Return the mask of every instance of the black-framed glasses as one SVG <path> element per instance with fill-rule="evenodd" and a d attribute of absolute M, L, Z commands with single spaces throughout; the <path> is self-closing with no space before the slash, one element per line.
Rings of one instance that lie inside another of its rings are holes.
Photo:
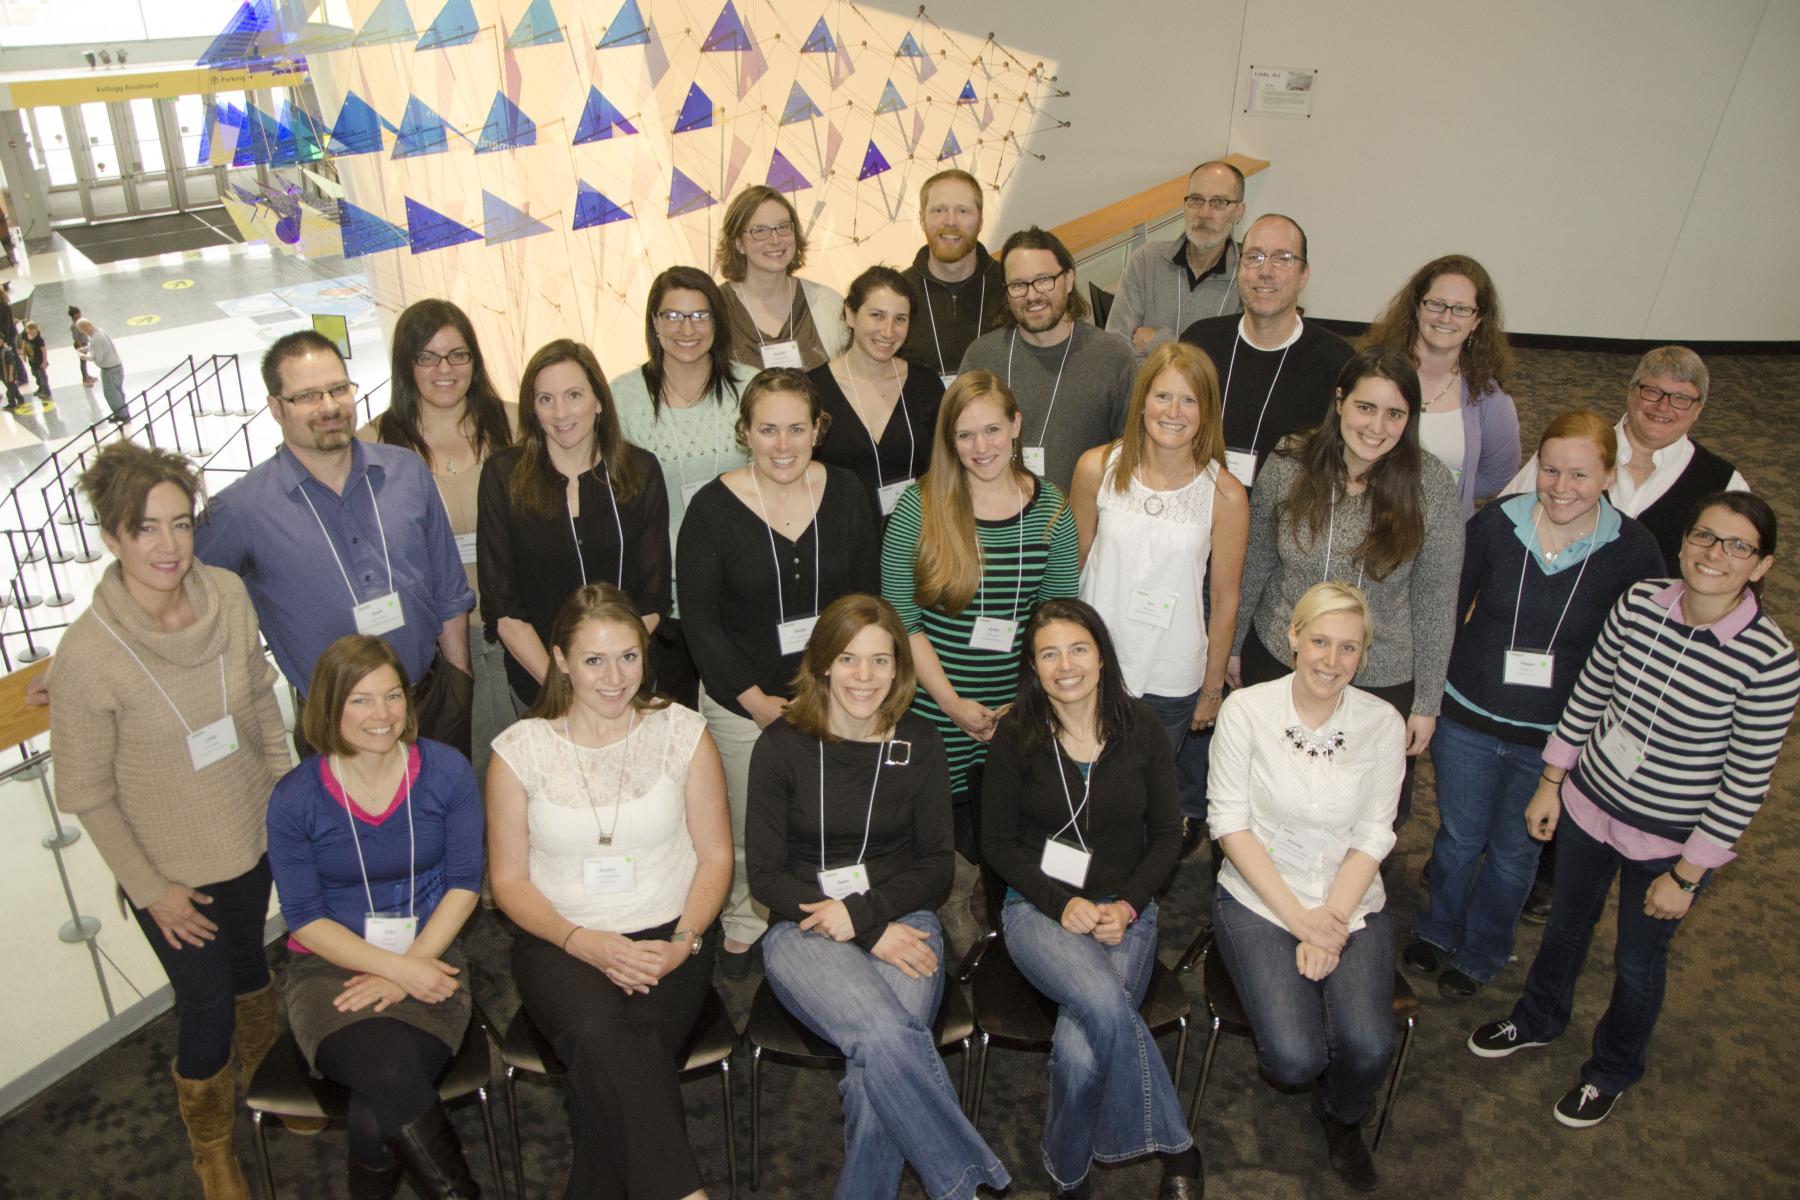
<path fill-rule="evenodd" d="M 303 407 L 314 407 L 321 403 L 328 395 L 333 401 L 353 400 L 359 391 L 359 384 L 347 380 L 323 389 L 310 389 L 288 396 L 279 397 L 286 402 Z"/>
<path fill-rule="evenodd" d="M 698 310 L 687 312 L 672 309 L 655 312 L 655 319 L 662 328 L 672 331 L 678 329 L 684 324 L 690 324 L 696 328 L 710 327 L 713 321 L 713 313 L 709 310 Z"/>
<path fill-rule="evenodd" d="M 1685 411 L 1701 401 L 1698 396 L 1664 390 L 1643 382 L 1635 384 L 1635 390 L 1640 399 L 1651 406 L 1666 400 L 1670 407 L 1678 411 Z"/>
<path fill-rule="evenodd" d="M 429 369 L 435 367 L 441 362 L 447 362 L 454 366 L 462 366 L 470 364 L 473 359 L 473 352 L 464 346 L 442 354 L 435 353 L 429 350 L 421 350 L 414 355 L 413 361 L 416 366 Z"/>
<path fill-rule="evenodd" d="M 1040 293 L 1048 293 L 1063 275 L 1069 272 L 1065 269 L 1052 274 L 1040 275 L 1028 280 L 1014 280 L 1006 282 L 1006 290 L 1009 296 L 1016 298 L 1024 296 L 1028 290 L 1034 290 Z"/>
<path fill-rule="evenodd" d="M 1208 208 L 1215 212 L 1222 212 L 1237 204 L 1242 203 L 1241 199 L 1221 196 L 1214 196 L 1210 197 L 1197 194 L 1188 194 L 1183 197 L 1184 207 L 1191 209 Z"/>
<path fill-rule="evenodd" d="M 1458 320 L 1466 320 L 1476 315 L 1479 310 L 1475 306 L 1464 304 L 1451 304 L 1435 298 L 1426 298 L 1421 301 L 1421 307 L 1431 314 L 1440 316 L 1447 312 L 1452 313 Z"/>
<path fill-rule="evenodd" d="M 1685 541 L 1699 549 L 1709 549 L 1716 544 L 1721 545 L 1730 558 L 1743 560 L 1760 556 L 1761 552 L 1759 548 L 1739 538 L 1722 536 L 1703 526 L 1696 526 L 1685 533 Z"/>
<path fill-rule="evenodd" d="M 783 221 L 773 225 L 757 225 L 746 228 L 745 235 L 752 243 L 763 243 L 774 237 L 787 237 L 793 235 L 795 228 L 793 221 Z"/>
<path fill-rule="evenodd" d="M 1256 269 L 1268 263 L 1283 271 L 1293 270 L 1304 261 L 1300 256 L 1285 250 L 1269 253 L 1259 250 L 1243 251 L 1240 256 L 1240 266 Z"/>

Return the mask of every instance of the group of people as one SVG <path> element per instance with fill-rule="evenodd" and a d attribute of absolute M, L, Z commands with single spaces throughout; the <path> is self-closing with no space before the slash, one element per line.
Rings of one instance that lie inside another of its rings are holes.
<path fill-rule="evenodd" d="M 0 280 L 0 386 L 4 391 L 6 409 L 17 411 L 34 400 L 49 401 L 53 395 L 49 380 L 49 352 L 42 328 L 35 320 L 19 320 L 13 308 L 8 281 Z M 77 351 L 83 386 L 92 386 L 95 382 L 90 373 L 90 364 L 99 368 L 101 383 L 112 421 L 123 424 L 127 412 L 122 361 L 110 335 L 83 316 L 78 306 L 67 308 L 72 340 Z"/>
<path fill-rule="evenodd" d="M 924 247 L 910 269 L 868 268 L 843 295 L 796 276 L 807 247 L 797 212 L 780 192 L 748 187 L 724 211 L 717 269 L 669 268 L 649 288 L 643 364 L 608 380 L 587 345 L 558 338 L 529 357 L 513 406 L 496 389 L 467 315 L 441 299 L 412 305 L 395 324 L 389 409 L 358 430 L 355 385 L 332 342 L 308 331 L 278 339 L 261 366 L 282 448 L 208 502 L 184 459 L 124 442 L 104 449 L 81 481 L 116 559 L 60 649 L 50 686 L 59 802 L 89 828 L 176 988 L 178 1100 L 208 1197 L 245 1194 L 231 1138 L 234 1095 L 272 1041 L 277 1005 L 260 939 L 272 884 L 291 935 L 281 991 L 301 1054 L 351 1092 L 348 1178 L 355 1197 L 478 1194 L 432 1085 L 469 1032 L 468 965 L 456 943 L 485 886 L 515 928 L 510 966 L 527 1015 L 569 1070 L 574 1162 L 567 1193 L 675 1200 L 704 1194 L 683 1124 L 677 1061 L 719 974 L 765 977 L 786 1009 L 845 1053 L 843 1197 L 892 1197 L 907 1165 L 934 1198 L 1005 1189 L 1010 1175 L 962 1112 L 931 1037 L 955 924 L 978 918 L 998 929 L 1021 973 L 1059 1008 L 1041 1156 L 1059 1196 L 1086 1195 L 1091 1164 L 1159 1156 L 1162 1197 L 1200 1196 L 1203 1168 L 1168 1072 L 1138 1011 L 1157 952 L 1158 899 L 1183 857 L 1217 843 L 1212 923 L 1270 1078 L 1314 1090 L 1332 1168 L 1365 1190 L 1378 1180 L 1361 1133 L 1391 1053 L 1395 936 L 1380 870 L 1410 807 L 1415 756 L 1432 749 L 1440 827 L 1402 963 L 1454 998 L 1475 995 L 1505 966 L 1542 842 L 1556 839 L 1553 911 L 1518 1005 L 1471 1035 L 1470 1050 L 1493 1058 L 1558 1037 L 1612 877 L 1622 878 L 1618 982 L 1579 1082 L 1555 1107 L 1564 1125 L 1592 1125 L 1643 1072 L 1672 930 L 1755 815 L 1800 691 L 1800 662 L 1756 597 L 1776 550 L 1775 517 L 1725 462 L 1687 436 L 1707 402 L 1705 365 L 1679 346 L 1644 356 L 1618 422 L 1585 410 L 1556 416 L 1523 469 L 1498 297 L 1485 269 L 1460 255 L 1421 267 L 1355 348 L 1298 313 L 1309 269 L 1300 225 L 1268 214 L 1234 244 L 1244 180 L 1224 162 L 1192 173 L 1184 239 L 1139 252 L 1103 329 L 1085 321 L 1067 248 L 1034 227 L 986 253 L 977 181 L 946 170 L 921 189 Z M 264 638 L 297 700 L 292 769 Z M 1006 884 L 999 912 L 970 914 L 977 863 Z"/>

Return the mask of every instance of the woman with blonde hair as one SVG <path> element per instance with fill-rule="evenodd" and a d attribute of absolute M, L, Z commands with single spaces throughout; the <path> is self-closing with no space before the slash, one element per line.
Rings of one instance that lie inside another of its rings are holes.
<path fill-rule="evenodd" d="M 794 276 L 805 263 L 807 243 L 796 208 L 783 193 L 762 184 L 742 189 L 724 209 L 715 266 L 722 280 L 731 336 L 731 358 L 755 369 L 790 368 L 810 371 L 840 354 L 848 335 L 839 318 L 844 298 L 830 287 Z"/>

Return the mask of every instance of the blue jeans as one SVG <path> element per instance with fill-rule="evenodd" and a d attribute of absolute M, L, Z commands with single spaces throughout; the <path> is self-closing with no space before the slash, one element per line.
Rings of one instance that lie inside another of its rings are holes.
<path fill-rule="evenodd" d="M 1197 690 L 1183 697 L 1145 695 L 1141 698 L 1156 714 L 1166 733 L 1175 756 L 1180 807 L 1183 817 L 1204 820 L 1207 809 L 1206 788 L 1212 730 L 1190 731 L 1189 724 L 1200 694 Z"/>
<path fill-rule="evenodd" d="M 1644 906 L 1649 884 L 1679 861 L 1677 856 L 1634 862 L 1591 836 L 1564 813 L 1557 827 L 1553 903 L 1543 938 L 1511 1018 L 1527 1040 L 1549 1041 L 1561 1035 L 1571 1019 L 1575 988 L 1597 923 L 1602 916 L 1615 872 L 1620 876 L 1614 984 L 1607 1010 L 1594 1030 L 1592 1055 L 1581 1067 L 1581 1079 L 1608 1094 L 1621 1094 L 1644 1075 L 1649 1042 L 1664 996 L 1669 945 L 1680 922 L 1646 916 Z"/>
<path fill-rule="evenodd" d="M 1092 937 L 1073 934 L 1016 893 L 1009 898 L 1002 915 L 1006 945 L 1013 962 L 1032 985 L 1059 1005 L 1050 1060 L 1050 1093 L 1042 1143 L 1045 1168 L 1060 1187 L 1072 1187 L 1086 1176 L 1093 1161 L 1118 1162 L 1153 1153 L 1180 1153 L 1193 1143 L 1165 1062 L 1138 1010 L 1147 990 L 1157 942 L 1157 907 L 1153 901 L 1127 930 L 1119 946 L 1104 946 Z"/>
<path fill-rule="evenodd" d="M 1267 1076 L 1284 1086 L 1299 1086 L 1323 1078 L 1323 1106 L 1334 1119 L 1353 1124 L 1368 1118 L 1386 1071 L 1395 1041 L 1392 1006 L 1394 977 L 1391 917 L 1385 910 L 1366 914 L 1364 928 L 1352 933 L 1335 970 L 1317 982 L 1300 975 L 1296 961 L 1298 938 L 1239 902 L 1222 887 L 1215 891 L 1213 917 L 1218 945 L 1254 1032 L 1260 1067 Z"/>
<path fill-rule="evenodd" d="M 1412 935 L 1449 953 L 1452 966 L 1477 981 L 1490 982 L 1508 962 L 1520 914 L 1535 878 L 1541 845 L 1527 834 L 1524 813 L 1542 770 L 1541 750 L 1509 742 L 1441 717 L 1431 743 L 1440 820 L 1430 862 L 1430 910 L 1414 917 Z"/>
<path fill-rule="evenodd" d="M 1011 1182 L 1005 1169 L 964 1115 L 935 1043 L 931 1027 L 945 986 L 943 936 L 936 914 L 920 910 L 897 922 L 927 932 L 940 966 L 930 978 L 913 979 L 854 944 L 801 930 L 791 921 L 772 923 L 762 941 L 766 979 L 783 1005 L 813 1031 L 838 1047 L 848 1060 L 840 1091 L 845 1122 L 845 1161 L 834 1192 L 836 1200 L 892 1200 L 899 1190 L 903 1165 L 910 1162 L 931 1200 L 968 1200 L 982 1184 L 1001 1191 Z"/>

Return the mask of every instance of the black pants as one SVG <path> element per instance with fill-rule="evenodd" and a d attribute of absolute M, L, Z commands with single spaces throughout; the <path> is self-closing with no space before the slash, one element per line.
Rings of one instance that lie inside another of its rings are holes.
<path fill-rule="evenodd" d="M 262 943 L 272 886 L 268 861 L 265 856 L 250 870 L 234 878 L 195 889 L 212 898 L 211 905 L 196 904 L 196 909 L 219 927 L 214 938 L 198 947 L 182 941 L 179 949 L 171 947 L 147 909 L 131 908 L 169 978 L 174 995 L 178 1027 L 175 1069 L 182 1078 L 197 1080 L 210 1078 L 226 1066 L 232 1054 L 236 996 L 259 990 L 271 981 Z"/>
<path fill-rule="evenodd" d="M 314 1059 L 319 1074 L 350 1089 L 351 1095 L 347 1116 L 349 1156 L 368 1166 L 383 1167 L 394 1161 L 383 1140 L 426 1113 L 438 1099 L 436 1085 L 451 1060 L 451 1050 L 442 1040 L 402 1021 L 375 1016 L 338 1030 L 321 1040 Z M 472 1026 L 469 1036 L 481 1036 Z"/>
<path fill-rule="evenodd" d="M 570 1200 L 676 1200 L 703 1186 L 687 1136 L 679 1079 L 680 1056 L 710 990 L 718 933 L 716 928 L 705 935 L 703 949 L 643 994 L 626 994 L 597 969 L 543 940 L 521 932 L 511 948 L 514 974 L 524 1007 L 568 1070 L 574 1164 L 565 1195 Z M 664 939 L 675 930 L 675 922 L 626 936 Z"/>
<path fill-rule="evenodd" d="M 1283 662 L 1265 647 L 1259 635 L 1253 630 L 1246 640 L 1241 659 L 1241 677 L 1246 686 L 1284 677 L 1292 671 L 1291 662 Z M 1405 718 L 1410 717 L 1415 688 L 1412 679 L 1398 684 L 1376 687 L 1357 684 L 1361 689 L 1384 700 Z M 1416 757 L 1407 755 L 1397 811 L 1393 827 L 1396 832 L 1404 826 L 1410 814 L 1414 789 Z"/>

